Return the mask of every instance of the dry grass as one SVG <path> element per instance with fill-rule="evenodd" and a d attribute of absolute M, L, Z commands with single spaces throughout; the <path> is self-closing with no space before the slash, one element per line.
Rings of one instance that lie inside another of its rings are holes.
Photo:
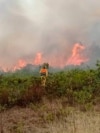
<path fill-rule="evenodd" d="M 100 109 L 98 105 L 98 110 L 95 110 L 95 108 L 92 108 L 92 110 L 84 112 L 81 111 L 77 108 L 69 107 L 66 105 L 67 106 L 63 106 L 61 101 L 58 100 L 52 101 L 51 102 L 44 99 L 42 103 L 43 104 L 39 104 L 33 105 L 35 104 L 30 104 L 30 106 L 26 108 L 15 107 L 1 113 L 2 118 L 2 122 L 3 132 L 1 133 L 100 133 Z"/>

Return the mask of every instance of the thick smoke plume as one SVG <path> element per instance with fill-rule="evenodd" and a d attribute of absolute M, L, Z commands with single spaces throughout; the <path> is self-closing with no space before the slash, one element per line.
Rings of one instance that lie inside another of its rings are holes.
<path fill-rule="evenodd" d="M 48 61 L 52 64 L 57 65 L 61 64 L 65 64 L 69 58 L 73 47 L 75 43 L 82 43 L 85 47 L 83 54 L 85 57 L 89 58 L 88 63 L 94 63 L 100 56 L 99 52 L 100 48 L 100 36 L 99 38 L 100 32 L 100 1 L 98 0 L 62 0 L 15 0 L 17 1 L 11 0 L 0 0 L 0 67 L 9 68 L 15 65 L 19 59 L 24 60 L 28 63 L 33 63 L 36 59 L 36 54 L 40 53 L 44 61 Z"/>

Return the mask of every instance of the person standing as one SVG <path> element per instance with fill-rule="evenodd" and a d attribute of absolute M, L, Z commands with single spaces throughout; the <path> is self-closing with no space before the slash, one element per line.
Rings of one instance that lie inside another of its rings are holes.
<path fill-rule="evenodd" d="M 41 82 L 41 84 L 44 88 L 46 84 L 46 79 L 48 76 L 48 68 L 47 70 L 46 66 L 43 66 L 40 70 Z"/>

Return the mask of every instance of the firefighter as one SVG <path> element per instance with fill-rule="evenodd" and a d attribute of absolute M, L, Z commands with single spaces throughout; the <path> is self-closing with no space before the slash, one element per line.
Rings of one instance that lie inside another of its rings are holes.
<path fill-rule="evenodd" d="M 41 84 L 44 88 L 45 87 L 46 81 L 46 79 L 48 75 L 48 70 L 45 65 L 40 69 L 41 82 Z"/>

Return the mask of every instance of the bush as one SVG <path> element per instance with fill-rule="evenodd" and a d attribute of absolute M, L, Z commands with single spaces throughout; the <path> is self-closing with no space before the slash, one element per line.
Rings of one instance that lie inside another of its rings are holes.
<path fill-rule="evenodd" d="M 68 101 L 67 102 L 71 104 L 85 104 L 93 101 L 97 102 L 99 98 L 100 101 L 100 79 L 98 75 L 100 71 L 100 67 L 98 64 L 97 69 L 94 70 L 90 69 L 83 70 L 85 69 L 75 69 L 63 71 L 51 74 L 47 79 L 45 90 L 46 92 L 46 96 L 49 98 L 54 98 L 66 97 Z M 6 104 L 10 106 L 17 104 L 21 105 L 30 103 L 31 102 L 35 102 L 39 100 L 44 95 L 41 86 L 41 81 L 40 77 L 36 77 L 31 75 L 26 75 L 22 76 L 17 74 L 10 74 L 6 75 L 0 76 L 0 104 Z"/>

